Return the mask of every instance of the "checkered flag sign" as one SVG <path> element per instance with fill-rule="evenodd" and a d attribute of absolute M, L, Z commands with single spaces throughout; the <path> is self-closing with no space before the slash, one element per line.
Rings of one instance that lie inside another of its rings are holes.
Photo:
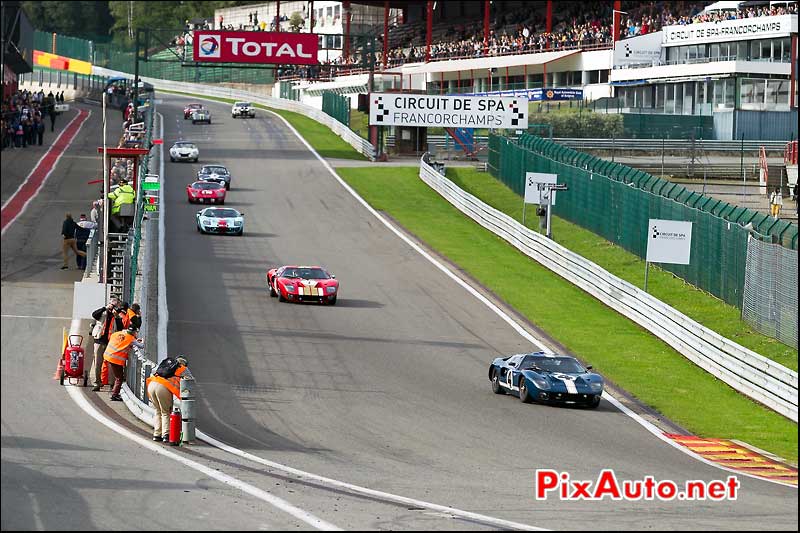
<path fill-rule="evenodd" d="M 517 99 L 513 99 L 509 107 L 512 113 L 512 117 L 511 122 L 512 126 L 518 126 L 522 123 L 520 121 L 525 117 L 525 113 L 520 110 L 520 106 Z M 527 100 L 526 103 L 527 106 Z"/>
<path fill-rule="evenodd" d="M 388 116 L 390 112 L 384 108 L 383 100 L 383 96 L 377 96 L 373 103 L 376 105 L 377 110 L 376 115 L 376 122 L 384 122 L 384 118 Z"/>

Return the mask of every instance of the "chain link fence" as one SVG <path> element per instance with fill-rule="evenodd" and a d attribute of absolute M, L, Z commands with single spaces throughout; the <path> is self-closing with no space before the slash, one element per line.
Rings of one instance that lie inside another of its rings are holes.
<path fill-rule="evenodd" d="M 797 291 L 798 275 L 798 252 L 752 238 L 748 241 L 742 315 L 743 319 L 761 333 L 777 339 L 794 348 L 798 348 L 798 295 Z"/>

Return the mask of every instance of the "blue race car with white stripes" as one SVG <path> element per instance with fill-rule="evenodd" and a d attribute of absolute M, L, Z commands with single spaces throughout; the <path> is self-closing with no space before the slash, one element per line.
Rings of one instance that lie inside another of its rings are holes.
<path fill-rule="evenodd" d="M 558 403 L 580 405 L 593 408 L 599 405 L 604 386 L 603 377 L 590 371 L 592 366 L 585 367 L 573 357 L 549 354 L 544 352 L 535 352 L 494 359 L 489 369 L 489 378 L 494 394 L 510 394 L 518 396 L 522 402 Z"/>

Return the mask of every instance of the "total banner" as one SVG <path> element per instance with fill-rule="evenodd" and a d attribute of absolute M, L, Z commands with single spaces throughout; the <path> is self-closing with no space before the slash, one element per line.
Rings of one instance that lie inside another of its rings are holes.
<path fill-rule="evenodd" d="M 297 64 L 312 65 L 318 63 L 318 39 L 317 34 L 282 32 L 218 31 L 204 31 L 194 31 L 193 46 L 193 60 L 201 62 L 279 64 Z"/>
<path fill-rule="evenodd" d="M 430 95 L 416 95 L 389 93 L 370 93 L 370 125 L 420 127 L 522 129 L 528 129 L 528 99 L 523 97 L 434 96 Z"/>

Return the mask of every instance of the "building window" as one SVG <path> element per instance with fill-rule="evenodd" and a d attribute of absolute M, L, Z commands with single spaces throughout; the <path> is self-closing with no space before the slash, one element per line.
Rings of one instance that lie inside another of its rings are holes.
<path fill-rule="evenodd" d="M 749 50 L 749 46 L 747 41 L 739 41 L 736 45 L 735 53 L 736 57 L 735 59 L 742 61 L 748 61 L 750 57 Z"/>

